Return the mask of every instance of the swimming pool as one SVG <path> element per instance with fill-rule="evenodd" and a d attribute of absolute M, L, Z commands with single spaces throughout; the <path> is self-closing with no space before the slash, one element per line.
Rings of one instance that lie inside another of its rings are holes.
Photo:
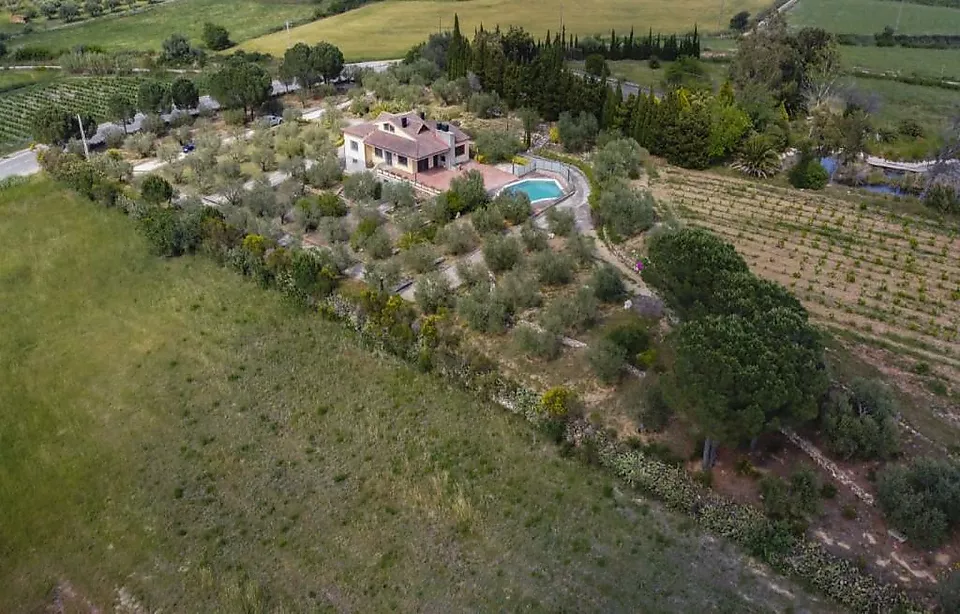
<path fill-rule="evenodd" d="M 504 191 L 516 191 L 526 193 L 532 202 L 543 200 L 560 198 L 563 194 L 563 190 L 557 181 L 550 179 L 527 179 L 514 183 L 510 184 L 504 187 Z"/>

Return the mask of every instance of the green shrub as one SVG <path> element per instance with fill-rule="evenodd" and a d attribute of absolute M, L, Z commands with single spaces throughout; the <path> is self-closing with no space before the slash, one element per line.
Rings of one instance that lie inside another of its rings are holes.
<path fill-rule="evenodd" d="M 462 255 L 471 252 L 476 248 L 478 241 L 477 233 L 474 230 L 469 221 L 463 221 L 449 224 L 442 229 L 439 233 L 438 240 L 445 245 L 447 253 L 454 255 Z"/>
<path fill-rule="evenodd" d="M 627 355 L 623 348 L 607 338 L 603 338 L 588 349 L 588 361 L 595 375 L 604 383 L 611 384 L 618 381 L 627 362 Z"/>
<path fill-rule="evenodd" d="M 588 288 L 581 288 L 571 297 L 559 297 L 549 304 L 542 315 L 541 324 L 548 330 L 560 333 L 568 330 L 581 331 L 585 330 L 594 324 L 598 316 L 598 301 Z"/>
<path fill-rule="evenodd" d="M 567 236 L 575 229 L 575 216 L 574 212 L 566 209 L 561 209 L 557 207 L 553 207 L 547 212 L 546 216 L 551 232 L 559 236 Z"/>
<path fill-rule="evenodd" d="M 505 190 L 500 192 L 493 201 L 497 208 L 502 212 L 504 219 L 512 225 L 517 225 L 526 221 L 532 214 L 532 206 L 528 195 L 523 192 L 512 190 Z"/>
<path fill-rule="evenodd" d="M 626 296 L 626 289 L 621 275 L 615 267 L 609 264 L 605 263 L 597 267 L 592 276 L 589 284 L 597 298 L 604 303 L 615 303 L 623 300 Z"/>
<path fill-rule="evenodd" d="M 343 182 L 343 193 L 349 199 L 355 202 L 374 202 L 380 198 L 382 189 L 381 184 L 376 178 L 374 174 L 368 171 L 348 175 Z"/>
<path fill-rule="evenodd" d="M 501 301 L 507 304 L 512 312 L 516 313 L 539 305 L 541 300 L 538 285 L 530 272 L 524 269 L 514 269 L 504 274 L 497 286 L 495 292 Z"/>
<path fill-rule="evenodd" d="M 888 466 L 878 475 L 877 484 L 878 502 L 888 521 L 920 547 L 931 549 L 941 545 L 960 521 L 960 465 L 956 461 L 927 458 L 918 458 L 906 465 Z"/>
<path fill-rule="evenodd" d="M 433 270 L 437 256 L 436 250 L 429 244 L 420 243 L 409 247 L 402 255 L 403 261 L 406 267 L 413 272 L 421 274 Z"/>
<path fill-rule="evenodd" d="M 318 229 L 326 240 L 331 244 L 347 242 L 351 236 L 343 219 L 335 218 L 323 217 L 318 222 Z"/>
<path fill-rule="evenodd" d="M 483 284 L 489 284 L 489 272 L 483 263 L 477 262 L 462 261 L 457 264 L 457 273 L 463 284 L 470 288 Z"/>
<path fill-rule="evenodd" d="M 604 338 L 623 349 L 625 357 L 632 363 L 636 356 L 650 348 L 651 342 L 647 323 L 635 316 L 628 319 L 622 320 L 607 328 L 604 334 Z"/>
<path fill-rule="evenodd" d="M 658 382 L 653 382 L 645 388 L 643 408 L 640 417 L 643 428 L 658 432 L 666 428 L 673 414 L 672 410 L 663 397 L 662 390 Z"/>
<path fill-rule="evenodd" d="M 434 314 L 442 308 L 452 307 L 454 303 L 454 295 L 447 276 L 440 272 L 432 272 L 421 276 L 416 285 L 415 298 L 418 306 L 424 314 Z"/>
<path fill-rule="evenodd" d="M 954 186 L 942 183 L 936 183 L 927 188 L 923 196 L 923 201 L 924 205 L 942 213 L 948 213 L 952 214 L 960 212 L 960 195 Z"/>
<path fill-rule="evenodd" d="M 644 162 L 649 156 L 648 152 L 644 149 L 632 138 L 618 138 L 603 145 L 591 159 L 596 180 L 604 186 L 614 179 L 638 179 Z"/>
<path fill-rule="evenodd" d="M 535 329 L 529 326 L 518 326 L 513 333 L 514 338 L 520 350 L 529 356 L 545 360 L 553 360 L 561 354 L 562 346 L 559 336 L 548 331 Z"/>
<path fill-rule="evenodd" d="M 528 220 L 521 227 L 521 238 L 525 246 L 528 251 L 540 251 L 547 250 L 549 246 L 547 233 Z"/>
<path fill-rule="evenodd" d="M 535 254 L 532 259 L 532 267 L 536 272 L 539 283 L 554 286 L 564 285 L 571 282 L 574 277 L 575 266 L 571 257 L 566 254 L 560 253 L 555 253 L 548 250 Z"/>
<path fill-rule="evenodd" d="M 508 162 L 524 148 L 521 141 L 515 136 L 509 132 L 493 130 L 481 130 L 475 136 L 475 142 L 478 155 L 482 156 L 485 163 L 492 164 L 499 162 Z"/>
<path fill-rule="evenodd" d="M 835 388 L 829 391 L 821 405 L 820 422 L 828 449 L 846 460 L 854 458 L 863 459 L 887 459 L 899 451 L 898 405 L 889 388 L 879 380 L 856 379 L 846 388 Z"/>
<path fill-rule="evenodd" d="M 803 189 L 810 189 L 819 190 L 825 187 L 829 179 L 829 175 L 826 170 L 819 161 L 810 153 L 801 154 L 800 159 L 794 167 L 789 171 L 789 182 L 795 187 Z"/>
<path fill-rule="evenodd" d="M 397 208 L 408 209 L 412 208 L 416 203 L 414 188 L 409 183 L 403 182 L 388 182 L 383 184 L 382 191 L 382 198 Z"/>
<path fill-rule="evenodd" d="M 173 195 L 174 191 L 172 186 L 161 176 L 151 174 L 146 177 L 141 185 L 141 192 L 142 196 L 146 202 L 154 205 L 169 202 Z"/>
<path fill-rule="evenodd" d="M 655 221 L 654 200 L 650 192 L 633 189 L 623 181 L 616 181 L 601 192 L 597 206 L 604 229 L 610 234 L 611 240 L 618 241 L 633 236 L 650 228 Z"/>
<path fill-rule="evenodd" d="M 599 126 L 595 115 L 584 112 L 575 117 L 568 112 L 562 112 L 559 117 L 557 125 L 559 140 L 567 151 L 574 152 L 586 151 L 592 147 L 599 131 Z"/>
<path fill-rule="evenodd" d="M 483 247 L 483 253 L 485 261 L 489 269 L 495 273 L 503 272 L 512 268 L 519 262 L 522 250 L 519 241 L 515 238 L 511 236 L 491 235 L 486 240 Z"/>
<path fill-rule="evenodd" d="M 378 260 L 388 258 L 392 253 L 393 248 L 391 239 L 387 233 L 383 228 L 376 228 L 376 230 L 362 241 L 362 248 L 369 254 L 371 258 Z"/>
<path fill-rule="evenodd" d="M 484 285 L 477 285 L 459 299 L 457 303 L 457 310 L 471 328 L 479 332 L 492 333 L 500 333 L 506 330 L 513 313 L 503 299 Z"/>
<path fill-rule="evenodd" d="M 323 192 L 317 196 L 317 211 L 321 217 L 342 217 L 346 215 L 348 211 L 346 204 L 340 196 L 332 192 Z"/>
<path fill-rule="evenodd" d="M 582 266 L 590 264 L 593 260 L 595 256 L 595 242 L 592 236 L 574 233 L 567 238 L 565 251 L 573 258 L 576 263 Z"/>
<path fill-rule="evenodd" d="M 820 496 L 825 499 L 834 499 L 838 493 L 838 489 L 833 483 L 829 482 L 825 482 L 822 486 L 820 492 Z"/>
<path fill-rule="evenodd" d="M 464 174 L 458 176 L 451 180 L 448 192 L 448 209 L 454 216 L 458 213 L 464 213 L 476 210 L 489 202 L 489 198 L 484 183 L 482 174 L 476 170 L 469 170 Z"/>
<path fill-rule="evenodd" d="M 470 216 L 474 227 L 480 234 L 484 235 L 492 233 L 499 233 L 504 229 L 506 221 L 503 212 L 495 202 L 476 211 Z"/>

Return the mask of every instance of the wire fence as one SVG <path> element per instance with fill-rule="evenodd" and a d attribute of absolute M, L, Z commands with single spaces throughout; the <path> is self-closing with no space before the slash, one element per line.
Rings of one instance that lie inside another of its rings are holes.
<path fill-rule="evenodd" d="M 562 163 L 555 161 L 538 158 L 528 158 L 528 163 L 524 165 L 520 165 L 515 163 L 513 165 L 512 173 L 518 177 L 522 177 L 536 170 L 546 171 L 558 174 L 565 178 L 569 183 L 570 179 L 570 169 Z"/>

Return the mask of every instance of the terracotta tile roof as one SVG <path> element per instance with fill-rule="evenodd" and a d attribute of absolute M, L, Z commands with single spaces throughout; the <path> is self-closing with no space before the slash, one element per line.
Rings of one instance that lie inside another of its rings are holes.
<path fill-rule="evenodd" d="M 446 139 L 442 135 L 445 131 L 454 136 L 454 144 L 462 144 L 471 140 L 459 127 L 452 124 L 445 124 L 446 130 L 440 132 L 437 128 L 438 121 L 421 119 L 418 113 L 412 111 L 402 114 L 394 114 L 382 112 L 374 121 L 348 126 L 343 133 L 363 139 L 365 144 L 381 148 L 409 158 L 423 158 L 448 151 L 449 147 Z M 390 123 L 398 133 L 408 135 L 410 140 L 381 129 L 383 123 Z M 406 119 L 406 126 L 402 125 Z"/>
<path fill-rule="evenodd" d="M 409 158 L 419 159 L 448 151 L 450 146 L 429 134 L 421 134 L 414 140 L 407 139 L 381 130 L 374 130 L 364 140 L 365 144 L 384 149 Z"/>
<path fill-rule="evenodd" d="M 376 130 L 376 126 L 374 124 L 365 122 L 345 127 L 343 133 L 361 138 L 367 137 L 372 131 Z"/>

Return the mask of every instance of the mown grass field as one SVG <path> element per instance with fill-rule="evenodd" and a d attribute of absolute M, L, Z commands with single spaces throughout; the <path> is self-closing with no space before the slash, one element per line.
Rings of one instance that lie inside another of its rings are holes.
<path fill-rule="evenodd" d="M 264 34 L 273 28 L 282 27 L 287 20 L 310 18 L 317 6 L 307 2 L 255 0 L 175 0 L 150 7 L 135 15 L 106 16 L 82 22 L 74 26 L 16 37 L 10 44 L 14 46 L 25 45 L 45 46 L 54 49 L 68 49 L 81 44 L 95 44 L 107 50 L 159 50 L 163 41 L 175 32 L 189 37 L 194 45 L 202 46 L 201 36 L 204 23 L 209 21 L 223 26 L 228 29 L 231 39 L 238 42 Z"/>
<path fill-rule="evenodd" d="M 685 0 L 670 3 L 638 2 L 634 0 L 589 0 L 575 3 L 558 0 L 466 0 L 458 2 L 419 0 L 390 0 L 376 3 L 336 16 L 252 40 L 244 44 L 244 48 L 279 55 L 297 42 L 314 43 L 322 39 L 339 45 L 348 60 L 354 61 L 402 57 L 407 50 L 438 30 L 452 28 L 454 13 L 459 15 L 461 30 L 469 36 L 482 24 L 488 29 L 500 24 L 504 29 L 510 25 L 522 26 L 538 37 L 559 30 L 562 21 L 568 33 L 609 35 L 611 28 L 625 34 L 633 25 L 638 33 L 652 28 L 654 32 L 677 33 L 689 31 L 698 23 L 702 30 L 715 29 L 719 18 L 726 27 L 730 17 L 740 10 L 755 12 L 768 4 L 758 0 L 733 0 L 725 4 L 722 18 L 717 4 L 706 0 Z"/>
<path fill-rule="evenodd" d="M 154 257 L 123 215 L 97 208 L 43 179 L 0 193 L 0 238 L 7 247 L 0 256 L 0 407 L 0 508 L 5 512 L 0 528 L 0 612 L 40 611 L 56 586 L 67 587 L 66 612 L 87 602 L 105 611 L 123 595 L 131 596 L 148 611 L 204 612 L 275 611 L 557 611 L 572 607 L 588 611 L 783 611 L 789 607 L 825 610 L 786 580 L 775 581 L 795 594 L 786 598 L 753 573 L 739 555 L 697 533 L 691 524 L 624 495 L 600 471 L 558 455 L 556 448 L 509 414 L 411 368 L 363 349 L 345 328 L 287 306 L 279 297 L 202 258 L 164 260 Z"/>
<path fill-rule="evenodd" d="M 895 47 L 870 47 L 840 46 L 843 65 L 849 68 L 861 68 L 876 72 L 896 72 L 907 76 L 915 74 L 923 77 L 953 79 L 960 79 L 960 49 L 922 49 Z M 960 103 L 960 92 L 955 92 L 956 97 Z"/>
<path fill-rule="evenodd" d="M 819 27 L 834 33 L 872 34 L 882 31 L 885 26 L 894 26 L 900 13 L 898 32 L 902 34 L 954 34 L 960 30 L 960 9 L 881 0 L 802 0 L 786 14 L 789 25 L 795 27 Z"/>

